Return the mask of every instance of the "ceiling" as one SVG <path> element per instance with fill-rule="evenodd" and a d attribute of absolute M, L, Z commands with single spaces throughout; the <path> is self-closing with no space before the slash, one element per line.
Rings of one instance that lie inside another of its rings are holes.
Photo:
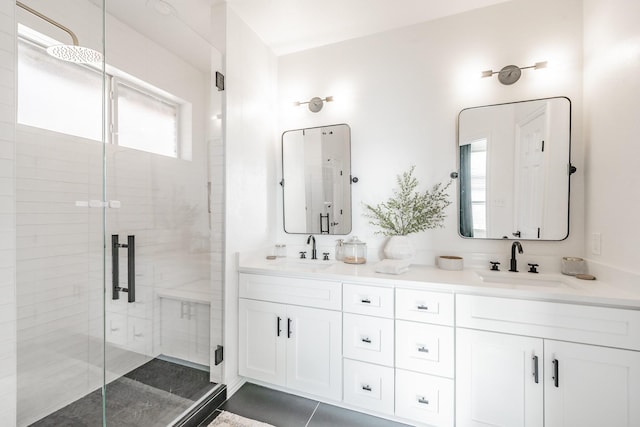
<path fill-rule="evenodd" d="M 510 0 L 321 0 L 226 0 L 228 4 L 258 35 L 278 56 L 285 54 L 420 23 L 504 2 Z M 224 2 L 225 0 L 212 0 L 212 4 Z"/>
<path fill-rule="evenodd" d="M 139 32 L 159 42 L 165 47 L 203 70 L 210 66 L 206 53 L 213 35 L 210 12 L 211 7 L 225 2 L 278 56 L 420 23 L 511 0 L 108 0 L 106 4 L 108 12 Z M 33 4 L 50 0 L 27 0 Z M 103 0 L 89 0 L 100 6 Z"/>

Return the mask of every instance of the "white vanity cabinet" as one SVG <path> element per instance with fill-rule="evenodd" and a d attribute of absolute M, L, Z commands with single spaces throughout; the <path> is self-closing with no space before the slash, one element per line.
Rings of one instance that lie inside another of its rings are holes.
<path fill-rule="evenodd" d="M 239 325 L 239 373 L 244 376 L 338 401 L 342 399 L 342 337 L 341 284 L 338 282 L 247 274 L 240 273 Z"/>
<path fill-rule="evenodd" d="M 394 415 L 394 409 L 394 290 L 390 287 L 379 287 L 366 285 L 345 283 L 343 287 L 343 340 L 344 374 L 343 380 L 344 402 L 353 405 L 380 413 Z"/>
<path fill-rule="evenodd" d="M 456 295 L 456 425 L 460 427 L 473 426 L 494 426 L 597 427 L 606 426 L 628 427 L 640 425 L 640 343 L 640 312 L 632 310 L 480 296 Z"/>
<path fill-rule="evenodd" d="M 416 422 L 440 427 L 454 426 L 454 295 L 440 292 L 397 288 L 395 298 L 396 337 L 395 341 L 396 393 L 395 414 L 400 417 L 412 420 Z"/>

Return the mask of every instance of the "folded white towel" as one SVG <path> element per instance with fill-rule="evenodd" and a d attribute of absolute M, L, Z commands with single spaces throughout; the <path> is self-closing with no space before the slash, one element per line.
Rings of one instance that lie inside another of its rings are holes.
<path fill-rule="evenodd" d="M 409 268 L 410 264 L 410 260 L 403 260 L 385 259 L 375 264 L 375 271 L 380 273 L 391 274 L 401 274 L 406 272 Z"/>

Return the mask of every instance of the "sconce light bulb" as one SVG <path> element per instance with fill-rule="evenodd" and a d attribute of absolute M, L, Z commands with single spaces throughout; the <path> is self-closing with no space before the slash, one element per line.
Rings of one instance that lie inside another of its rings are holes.
<path fill-rule="evenodd" d="M 491 70 L 487 70 L 482 72 L 482 76 L 480 77 L 484 78 L 487 77 L 491 77 L 493 75 L 493 71 Z"/>
<path fill-rule="evenodd" d="M 333 96 L 327 96 L 325 99 L 326 102 L 332 102 L 334 100 Z"/>
<path fill-rule="evenodd" d="M 544 62 L 539 62 L 535 63 L 534 68 L 535 69 L 537 70 L 538 69 L 546 68 L 548 64 L 547 61 L 542 61 Z"/>
<path fill-rule="evenodd" d="M 301 105 L 302 104 L 298 101 L 296 101 L 292 104 L 297 107 Z"/>

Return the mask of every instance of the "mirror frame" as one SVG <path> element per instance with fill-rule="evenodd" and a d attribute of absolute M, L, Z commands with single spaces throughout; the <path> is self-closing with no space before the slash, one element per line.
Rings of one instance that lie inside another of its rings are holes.
<path fill-rule="evenodd" d="M 555 96 L 551 97 L 541 98 L 492 104 L 464 108 L 458 113 L 457 120 L 456 151 L 456 171 L 450 175 L 456 179 L 457 195 L 456 200 L 458 204 L 457 209 L 457 222 L 456 226 L 458 235 L 462 238 L 473 240 L 502 240 L 513 241 L 517 240 L 526 241 L 541 241 L 548 242 L 561 241 L 565 240 L 569 237 L 571 225 L 570 217 L 571 213 L 571 176 L 576 172 L 576 168 L 571 162 L 572 130 L 572 103 L 570 98 L 566 96 Z M 563 237 L 556 239 L 539 239 L 521 238 L 513 236 L 493 237 L 472 237 L 466 236 L 461 233 L 461 188 L 459 179 L 461 167 L 460 160 L 460 117 L 462 113 L 468 110 L 490 107 L 494 107 L 538 101 L 554 100 L 552 99 L 566 99 L 568 102 L 568 142 L 567 165 L 567 204 L 566 233 Z"/>
<path fill-rule="evenodd" d="M 280 183 L 282 190 L 282 221 L 283 229 L 286 234 L 300 234 L 304 235 L 313 234 L 319 235 L 342 236 L 350 234 L 353 229 L 353 203 L 352 184 L 357 180 L 353 178 L 352 169 L 351 132 L 351 127 L 346 123 L 337 123 L 333 124 L 294 129 L 283 131 L 281 135 L 281 171 L 282 175 Z M 349 154 L 348 164 L 349 172 L 346 177 L 348 181 L 348 199 L 350 214 L 350 225 L 349 229 L 343 233 L 316 233 L 307 231 L 303 232 L 292 231 L 288 231 L 286 226 L 285 187 L 284 173 L 285 165 L 284 142 L 285 133 L 309 130 L 312 130 L 333 127 L 335 126 L 345 126 L 348 132 L 349 139 L 346 142 L 346 148 Z"/>

